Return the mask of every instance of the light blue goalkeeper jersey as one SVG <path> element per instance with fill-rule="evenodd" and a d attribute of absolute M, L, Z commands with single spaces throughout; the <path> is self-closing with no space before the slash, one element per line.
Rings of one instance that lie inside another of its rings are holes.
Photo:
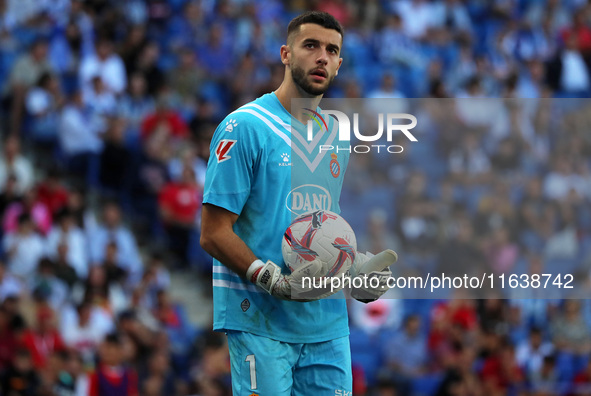
<path fill-rule="evenodd" d="M 282 259 L 281 246 L 282 236 L 295 216 L 312 210 L 325 209 L 338 213 L 342 182 L 349 156 L 347 151 L 335 153 L 319 150 L 320 145 L 336 145 L 338 130 L 336 122 L 328 117 L 315 117 L 314 140 L 308 143 L 304 125 L 296 121 L 299 127 L 292 132 L 292 118 L 273 93 L 269 93 L 238 109 L 226 117 L 216 130 L 211 143 L 211 153 L 207 170 L 203 202 L 221 207 L 239 215 L 233 230 L 262 261 L 271 260 L 289 273 Z M 284 301 L 273 297 L 237 275 L 218 261 L 213 262 L 214 329 L 221 331 L 233 330 L 244 331 L 285 342 L 298 343 L 321 342 L 345 336 L 349 333 L 345 298 L 332 298 L 309 302 Z"/>

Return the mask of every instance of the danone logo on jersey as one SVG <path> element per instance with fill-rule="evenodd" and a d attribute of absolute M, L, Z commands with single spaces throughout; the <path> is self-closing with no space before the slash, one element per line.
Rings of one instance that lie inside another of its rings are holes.
<path fill-rule="evenodd" d="M 388 143 L 393 141 L 394 132 L 401 132 L 412 142 L 418 141 L 414 135 L 409 131 L 417 126 L 417 119 L 413 114 L 399 113 L 378 114 L 378 131 L 372 135 L 364 135 L 359 130 L 359 113 L 353 113 L 353 131 L 355 138 L 362 142 L 374 143 L 381 140 L 386 128 L 386 139 Z M 338 124 L 338 140 L 347 144 L 343 146 L 332 144 L 318 145 L 319 152 L 333 152 L 346 151 L 350 153 L 358 153 L 362 154 L 374 151 L 378 153 L 385 152 L 393 154 L 403 152 L 403 147 L 399 145 L 381 144 L 368 144 L 350 145 L 351 137 L 351 122 L 348 116 L 344 112 L 335 110 L 328 110 L 322 109 L 321 113 L 335 118 Z M 327 125 L 326 121 L 321 114 L 310 109 L 305 108 L 303 109 L 311 113 L 310 118 L 307 123 L 307 140 L 311 142 L 314 138 L 314 123 L 320 126 L 320 130 L 327 129 Z M 400 119 L 410 121 L 410 123 L 400 123 Z"/>
<path fill-rule="evenodd" d="M 286 207 L 293 213 L 297 215 L 304 214 L 302 213 L 318 210 L 331 210 L 332 201 L 328 190 L 325 188 L 318 185 L 310 184 L 306 184 L 292 189 L 286 198 Z"/>

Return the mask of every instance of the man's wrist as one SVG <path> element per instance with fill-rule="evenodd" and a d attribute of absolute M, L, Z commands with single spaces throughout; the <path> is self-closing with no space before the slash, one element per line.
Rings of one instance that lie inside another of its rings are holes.
<path fill-rule="evenodd" d="M 265 265 L 263 261 L 259 259 L 257 259 L 250 265 L 246 272 L 246 278 L 251 282 L 256 284 L 256 280 L 259 273 L 262 269 L 264 265 Z"/>

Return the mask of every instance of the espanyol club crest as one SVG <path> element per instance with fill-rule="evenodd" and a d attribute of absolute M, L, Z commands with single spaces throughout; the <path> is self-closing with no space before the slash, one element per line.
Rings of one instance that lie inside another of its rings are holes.
<path fill-rule="evenodd" d="M 331 160 L 329 165 L 330 167 L 330 171 L 333 177 L 336 178 L 340 175 L 340 165 L 338 161 L 337 160 L 337 154 L 333 153 L 331 155 L 332 160 Z"/>

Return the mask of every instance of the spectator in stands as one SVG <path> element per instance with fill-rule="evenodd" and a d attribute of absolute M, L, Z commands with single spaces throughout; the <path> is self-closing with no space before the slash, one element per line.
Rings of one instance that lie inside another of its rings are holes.
<path fill-rule="evenodd" d="M 121 286 L 124 286 L 127 276 L 128 276 L 127 271 L 125 271 L 119 261 L 119 250 L 117 245 L 115 241 L 110 241 L 106 246 L 105 256 L 104 260 L 101 264 L 105 271 L 106 281 L 109 284 L 113 284 Z"/>
<path fill-rule="evenodd" d="M 98 114 L 91 108 L 85 105 L 82 99 L 82 93 L 78 91 L 73 94 L 71 99 L 65 106 L 61 114 L 59 130 L 60 146 L 67 167 L 70 172 L 81 177 L 91 186 L 95 187 L 98 169 L 98 155 L 102 149 L 102 142 L 100 136 L 105 131 L 105 126 L 103 121 Z"/>
<path fill-rule="evenodd" d="M 171 155 L 171 149 L 167 146 L 165 137 L 161 135 L 156 135 L 151 137 L 143 144 L 132 186 L 132 197 L 134 205 L 134 209 L 137 221 L 148 228 L 154 235 L 159 236 L 161 227 L 159 219 L 158 202 L 158 195 L 161 190 L 169 180 L 168 170 L 166 165 Z"/>
<path fill-rule="evenodd" d="M 517 392 L 525 390 L 525 377 L 522 371 L 516 363 L 514 347 L 508 340 L 502 340 L 501 344 L 491 351 L 489 357 L 485 359 L 480 374 L 483 384 L 485 394 L 490 395 L 503 395 L 510 391 L 515 391 Z"/>
<path fill-rule="evenodd" d="M 122 342 L 118 334 L 109 334 L 101 345 L 99 354 L 100 360 L 95 371 L 90 375 L 89 396 L 109 396 L 114 395 L 139 396 L 137 372 L 127 365 L 122 349 Z"/>
<path fill-rule="evenodd" d="M 403 23 L 403 28 L 406 35 L 416 40 L 421 40 L 426 39 L 430 29 L 433 27 L 433 9 L 434 5 L 424 0 L 406 0 L 394 3 L 394 10 L 401 16 Z"/>
<path fill-rule="evenodd" d="M 591 360 L 589 360 L 582 370 L 576 373 L 572 381 L 572 383 L 570 395 L 588 394 L 591 383 Z"/>
<path fill-rule="evenodd" d="M 119 46 L 118 52 L 125 66 L 128 76 L 133 74 L 132 70 L 137 61 L 137 60 L 142 49 L 147 43 L 146 30 L 146 26 L 142 24 L 135 24 L 127 27 L 127 33 L 123 42 Z"/>
<path fill-rule="evenodd" d="M 99 263 L 103 262 L 105 258 L 107 245 L 111 242 L 115 242 L 119 253 L 117 259 L 121 266 L 129 275 L 129 280 L 132 284 L 140 280 L 143 265 L 139 254 L 136 240 L 130 229 L 124 226 L 120 206 L 116 203 L 111 201 L 104 205 L 103 210 L 103 224 L 89 234 L 89 244 L 92 263 Z"/>
<path fill-rule="evenodd" d="M 490 160 L 481 145 L 478 136 L 468 133 L 463 137 L 461 145 L 451 152 L 449 158 L 449 167 L 453 177 L 456 182 L 467 186 L 475 184 L 486 183 L 490 181 L 491 173 Z"/>
<path fill-rule="evenodd" d="M 591 333 L 588 325 L 583 318 L 581 314 L 581 303 L 576 300 L 566 299 L 563 303 L 562 309 L 559 315 L 551 321 L 551 326 L 550 326 L 553 343 L 559 353 L 561 352 L 573 356 L 584 356 L 591 351 Z"/>
<path fill-rule="evenodd" d="M 56 167 L 49 168 L 46 178 L 40 182 L 37 187 L 38 200 L 43 203 L 44 203 L 51 213 L 54 216 L 67 205 L 68 199 L 68 189 L 63 182 L 63 176 L 61 170 Z"/>
<path fill-rule="evenodd" d="M 127 72 L 130 73 L 138 73 L 142 75 L 147 83 L 147 93 L 151 96 L 157 96 L 165 81 L 165 75 L 158 65 L 158 61 L 160 56 L 160 49 L 157 42 L 149 42 L 144 44 L 135 62 Z"/>
<path fill-rule="evenodd" d="M 30 352 L 33 364 L 36 369 L 41 369 L 45 367 L 49 357 L 53 352 L 65 350 L 66 347 L 61 336 L 56 328 L 55 315 L 51 307 L 45 302 L 41 300 L 36 302 L 35 306 L 36 312 L 35 311 L 36 318 L 34 327 L 25 331 L 22 340 L 22 346 Z"/>
<path fill-rule="evenodd" d="M 586 183 L 580 176 L 575 173 L 571 159 L 562 154 L 557 154 L 552 161 L 550 169 L 544 180 L 544 194 L 547 198 L 555 200 L 562 200 L 566 198 L 569 193 L 573 190 L 582 197 L 584 197 L 586 192 Z"/>
<path fill-rule="evenodd" d="M 191 371 L 191 387 L 193 393 L 208 392 L 221 394 L 228 393 L 229 375 L 229 369 L 227 360 L 228 350 L 226 339 L 218 333 L 209 331 L 201 337 L 199 344 L 202 349 L 195 356 L 199 358 L 196 364 Z"/>
<path fill-rule="evenodd" d="M 384 250 L 386 245 L 387 246 L 400 253 L 400 242 L 396 234 L 390 229 L 388 219 L 388 214 L 385 210 L 379 209 L 375 209 L 371 211 L 368 221 L 367 230 L 364 237 L 360 237 L 357 241 L 359 251 L 379 252 Z"/>
<path fill-rule="evenodd" d="M 83 366 L 84 362 L 81 358 L 79 353 L 75 352 L 63 352 L 58 354 L 62 366 L 58 372 L 53 389 L 57 396 L 65 396 L 74 395 L 79 396 L 88 395 L 88 377 L 84 370 Z"/>
<path fill-rule="evenodd" d="M 157 388 L 153 390 L 153 395 L 173 395 L 176 391 L 175 377 L 173 371 L 171 370 L 170 359 L 166 352 L 156 350 L 151 355 L 144 373 L 141 376 L 144 389 Z"/>
<path fill-rule="evenodd" d="M 427 346 L 425 337 L 421 330 L 421 321 L 419 316 L 415 315 L 409 315 L 404 322 L 403 329 L 390 339 L 385 352 L 385 363 L 395 379 L 396 377 L 401 394 L 406 394 L 409 390 L 410 383 L 425 373 L 427 366 Z"/>
<path fill-rule="evenodd" d="M 69 247 L 66 242 L 61 242 L 57 247 L 57 252 L 53 260 L 55 264 L 54 270 L 56 277 L 63 281 L 67 285 L 68 289 L 69 296 L 77 282 L 81 279 L 78 274 L 74 268 L 70 263 L 68 256 L 69 251 Z M 87 271 L 87 268 L 84 269 Z"/>
<path fill-rule="evenodd" d="M 188 127 L 177 111 L 170 106 L 169 99 L 164 95 L 160 95 L 157 100 L 155 112 L 148 115 L 141 124 L 141 136 L 144 141 L 146 141 L 154 135 L 161 136 L 167 142 L 172 139 L 179 140 L 188 136 Z"/>
<path fill-rule="evenodd" d="M 180 50 L 179 63 L 177 67 L 169 74 L 169 80 L 168 82 L 172 90 L 176 92 L 181 96 L 183 103 L 188 104 L 193 103 L 198 92 L 205 78 L 205 73 L 198 61 L 194 50 L 189 47 L 186 47 Z"/>
<path fill-rule="evenodd" d="M 170 341 L 170 350 L 173 364 L 179 374 L 188 374 L 188 364 L 190 356 L 190 349 L 195 339 L 197 333 L 195 328 L 189 321 L 183 306 L 171 300 L 169 293 L 165 290 L 160 290 L 157 295 L 157 301 L 153 313 L 156 318 L 159 322 L 162 330 L 167 334 Z"/>
<path fill-rule="evenodd" d="M 59 312 L 62 307 L 66 304 L 69 293 L 68 286 L 59 278 L 55 274 L 54 263 L 46 257 L 43 257 L 39 262 L 36 273 L 31 279 L 28 279 L 29 289 L 38 294 L 43 294 L 51 307 L 54 311 Z"/>
<path fill-rule="evenodd" d="M 7 208 L 13 204 L 21 201 L 21 195 L 17 191 L 17 180 L 15 174 L 10 174 L 7 178 L 6 182 L 3 188 L 0 193 L 0 214 L 4 214 Z"/>
<path fill-rule="evenodd" d="M 140 73 L 132 73 L 129 78 L 129 84 L 128 89 L 119 102 L 119 115 L 126 120 L 126 131 L 125 136 L 126 146 L 131 150 L 135 152 L 139 151 L 140 145 L 140 128 L 143 121 L 146 117 L 154 111 L 154 102 L 153 97 L 147 95 L 146 88 L 146 78 Z"/>
<path fill-rule="evenodd" d="M 552 354 L 543 358 L 540 369 L 532 373 L 531 373 L 529 381 L 531 382 L 530 388 L 537 394 L 557 394 L 561 392 L 561 389 L 559 373 L 556 363 L 556 358 Z"/>
<path fill-rule="evenodd" d="M 36 270 L 39 261 L 44 254 L 44 240 L 35 232 L 34 224 L 29 214 L 24 213 L 18 216 L 18 227 L 16 232 L 8 234 L 4 236 L 3 245 L 4 250 L 7 254 L 7 260 L 9 272 L 17 277 L 22 281 L 28 279 Z"/>
<path fill-rule="evenodd" d="M 85 278 L 88 272 L 88 255 L 86 247 L 87 242 L 83 231 L 75 224 L 75 220 L 72 213 L 67 209 L 62 209 L 56 215 L 56 224 L 47 236 L 46 245 L 46 251 L 50 258 L 56 260 L 59 256 L 59 249 L 65 249 L 66 253 L 64 264 L 70 266 L 76 271 L 75 274 L 81 279 Z"/>
<path fill-rule="evenodd" d="M 10 175 L 14 176 L 16 180 L 16 194 L 22 194 L 33 186 L 34 180 L 33 169 L 30 160 L 21 154 L 20 147 L 20 143 L 18 138 L 14 136 L 8 136 L 4 142 L 4 154 L 0 160 L 0 189 L 4 189 L 5 186 Z"/>
<path fill-rule="evenodd" d="M 481 382 L 475 372 L 474 368 L 477 356 L 475 350 L 468 346 L 462 346 L 458 352 L 449 356 L 448 361 L 448 366 L 445 370 L 443 379 L 436 393 L 437 396 L 450 396 L 459 394 L 469 394 L 474 395 L 483 394 L 483 390 Z"/>
<path fill-rule="evenodd" d="M 540 375 L 543 371 L 544 359 L 547 357 L 552 355 L 554 349 L 552 343 L 544 340 L 544 336 L 542 330 L 535 327 L 530 329 L 529 338 L 518 344 L 516 351 L 516 358 L 517 362 L 523 370 L 528 376 Z"/>
<path fill-rule="evenodd" d="M 1 389 L 7 394 L 31 395 L 36 395 L 40 386 L 41 380 L 33 365 L 30 352 L 26 349 L 19 349 L 16 353 L 13 360 L 12 365 L 6 372 L 1 375 Z"/>
<path fill-rule="evenodd" d="M 584 97 L 588 94 L 591 87 L 591 79 L 589 66 L 579 48 L 578 38 L 574 35 L 568 35 L 566 39 L 564 48 L 549 62 L 547 78 L 550 87 L 564 97 Z"/>
<path fill-rule="evenodd" d="M 48 233 L 52 225 L 52 214 L 46 205 L 39 199 L 37 187 L 33 187 L 25 192 L 21 201 L 12 203 L 6 210 L 4 217 L 4 222 L 3 227 L 5 232 L 13 232 L 17 230 L 18 226 L 18 217 L 23 214 L 28 214 L 31 218 L 35 227 L 35 231 L 45 235 Z"/>
<path fill-rule="evenodd" d="M 53 36 L 50 42 L 49 51 L 49 61 L 53 69 L 65 79 L 67 88 L 66 92 L 69 93 L 74 81 L 77 81 L 81 57 L 84 49 L 88 44 L 84 42 L 85 38 L 79 25 L 73 17 L 67 24 L 62 32 Z M 79 2 L 74 2 L 73 9 L 78 7 Z"/>
<path fill-rule="evenodd" d="M 103 123 L 107 122 L 106 118 L 113 115 L 116 112 L 118 103 L 114 93 L 107 89 L 101 77 L 97 75 L 91 78 L 88 86 L 83 91 L 83 101 L 85 105 L 93 110 L 94 112 L 102 117 Z"/>
<path fill-rule="evenodd" d="M 93 310 L 92 304 L 88 302 L 83 302 L 76 307 L 77 320 L 69 320 L 62 323 L 61 330 L 61 334 L 66 345 L 79 353 L 83 361 L 86 365 L 90 365 L 94 363 L 95 354 L 100 344 L 104 338 L 108 329 L 100 325 L 99 319 L 97 319 L 96 315 L 92 316 Z"/>
<path fill-rule="evenodd" d="M 525 14 L 525 19 L 533 26 L 543 24 L 545 19 L 549 21 L 550 27 L 553 32 L 558 32 L 567 26 L 571 20 L 570 15 L 570 11 L 565 3 L 558 0 L 549 0 L 541 2 L 532 2 L 529 4 Z"/>
<path fill-rule="evenodd" d="M 414 172 L 408 178 L 406 192 L 399 198 L 397 212 L 399 213 L 397 229 L 406 248 L 406 251 L 417 255 L 433 253 L 436 247 L 436 215 L 435 211 L 436 207 L 427 193 L 426 177 L 424 173 L 420 172 Z"/>
<path fill-rule="evenodd" d="M 0 306 L 0 376 L 10 368 L 17 351 L 17 340 L 11 326 L 9 314 L 3 306 Z"/>
<path fill-rule="evenodd" d="M 24 54 L 17 60 L 12 69 L 9 77 L 7 94 L 10 95 L 11 107 L 11 119 L 10 134 L 16 136 L 21 133 L 21 124 L 27 91 L 36 84 L 44 73 L 51 73 L 52 70 L 47 58 L 48 52 L 48 44 L 45 39 L 40 38 L 32 44 L 28 53 Z"/>
<path fill-rule="evenodd" d="M 109 325 L 105 324 L 105 327 L 111 330 L 114 323 L 118 315 L 126 309 L 128 301 L 123 288 L 117 283 L 108 281 L 105 268 L 102 266 L 94 266 L 90 268 L 88 277 L 82 288 L 77 290 L 75 294 L 78 299 L 74 301 L 84 302 L 85 301 L 89 302 L 93 305 L 93 309 L 101 313 L 105 319 L 105 322 L 109 322 Z"/>
<path fill-rule="evenodd" d="M 231 51 L 231 44 L 224 26 L 218 23 L 214 23 L 210 27 L 207 35 L 208 39 L 198 47 L 197 52 L 198 57 L 203 65 L 209 76 L 215 81 L 223 83 L 229 76 L 231 69 L 234 64 L 234 60 L 232 56 L 228 56 Z"/>
<path fill-rule="evenodd" d="M 46 72 L 40 77 L 35 86 L 27 94 L 25 104 L 28 115 L 31 117 L 30 130 L 33 139 L 37 144 L 48 145 L 51 149 L 57 141 L 57 133 L 59 118 L 59 113 L 64 102 L 58 79 L 56 76 Z"/>
<path fill-rule="evenodd" d="M 80 72 L 79 76 L 81 86 L 84 90 L 89 88 L 94 77 L 99 76 L 106 89 L 115 95 L 119 95 L 125 90 L 127 83 L 126 70 L 122 60 L 114 51 L 114 44 L 108 37 L 99 37 L 96 41 L 96 53 L 91 55 L 87 55 L 83 57 L 80 67 Z"/>
<path fill-rule="evenodd" d="M 0 261 L 0 304 L 9 297 L 13 296 L 18 297 L 24 294 L 25 290 L 24 285 L 20 280 L 8 272 L 4 261 Z"/>
<path fill-rule="evenodd" d="M 99 179 L 105 195 L 109 195 L 118 200 L 124 205 L 128 205 L 127 199 L 130 185 L 132 178 L 131 174 L 135 165 L 131 150 L 125 144 L 126 122 L 124 118 L 114 118 L 110 120 L 108 128 L 104 135 L 104 146 L 100 156 L 100 162 Z"/>
<path fill-rule="evenodd" d="M 197 216 L 201 208 L 202 186 L 197 185 L 195 174 L 191 167 L 186 166 L 183 168 L 182 177 L 177 181 L 173 181 L 164 186 L 159 195 L 159 204 L 161 217 L 169 238 L 169 248 L 177 256 L 177 260 L 181 263 L 187 263 L 189 246 L 192 234 L 196 232 Z"/>
<path fill-rule="evenodd" d="M 497 273 L 513 273 L 513 269 L 519 256 L 519 248 L 517 244 L 513 242 L 514 240 L 509 229 L 501 226 L 492 232 L 492 234 L 486 244 L 485 252 L 492 269 Z"/>

